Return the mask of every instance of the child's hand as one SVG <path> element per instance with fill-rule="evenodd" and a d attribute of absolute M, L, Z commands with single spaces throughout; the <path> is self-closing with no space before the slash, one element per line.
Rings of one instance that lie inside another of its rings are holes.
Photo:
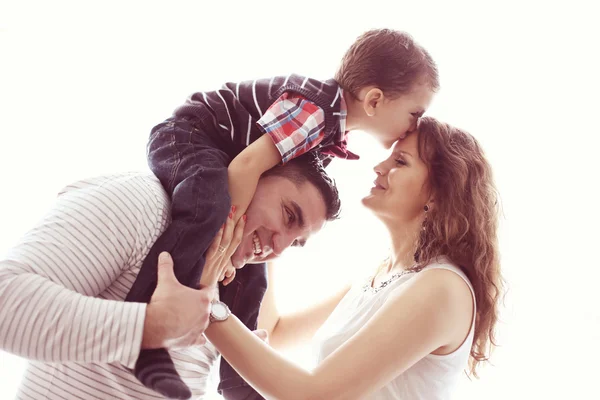
<path fill-rule="evenodd" d="M 242 237 L 246 220 L 245 214 L 236 224 L 233 218 L 234 210 L 233 208 L 223 226 L 216 235 L 206 254 L 206 261 L 200 281 L 200 286 L 203 287 L 207 286 L 211 287 L 222 281 L 225 286 L 235 279 L 235 269 L 231 262 L 231 257 L 241 242 Z"/>

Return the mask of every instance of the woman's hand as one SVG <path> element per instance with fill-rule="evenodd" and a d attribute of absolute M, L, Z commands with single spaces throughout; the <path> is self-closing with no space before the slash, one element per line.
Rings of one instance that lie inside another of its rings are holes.
<path fill-rule="evenodd" d="M 235 211 L 233 207 L 228 218 L 213 240 L 206 254 L 206 261 L 200 281 L 200 287 L 211 287 L 222 281 L 225 286 L 234 280 L 236 271 L 231 262 L 231 257 L 241 242 L 242 237 L 247 216 L 243 215 L 236 224 L 233 218 Z"/>

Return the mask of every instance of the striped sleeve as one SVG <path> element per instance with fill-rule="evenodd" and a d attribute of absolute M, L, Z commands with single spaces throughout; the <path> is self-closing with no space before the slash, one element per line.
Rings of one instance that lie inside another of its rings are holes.
<path fill-rule="evenodd" d="M 325 123 L 324 111 L 315 104 L 302 96 L 286 92 L 276 101 L 269 108 L 257 123 L 260 129 L 271 137 L 282 157 L 282 162 L 284 163 L 309 151 L 316 146 L 323 140 Z"/>
<path fill-rule="evenodd" d="M 83 184 L 59 196 L 53 208 L 8 254 L 5 260 L 0 261 L 0 322 L 0 349 L 28 359 L 49 362 L 119 363 L 131 368 L 137 359 L 141 345 L 146 305 L 98 298 L 115 280 L 128 271 L 132 261 L 141 259 L 144 248 L 152 244 L 160 232 L 159 225 L 165 220 L 148 201 L 157 196 L 141 177 L 116 180 L 106 180 L 99 184 Z"/>

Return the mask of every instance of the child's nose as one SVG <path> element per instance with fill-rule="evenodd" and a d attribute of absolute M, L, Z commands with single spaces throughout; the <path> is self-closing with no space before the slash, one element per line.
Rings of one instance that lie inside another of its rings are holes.
<path fill-rule="evenodd" d="M 418 123 L 418 119 L 415 118 L 411 124 L 410 125 L 407 131 L 405 136 L 416 131 Z"/>

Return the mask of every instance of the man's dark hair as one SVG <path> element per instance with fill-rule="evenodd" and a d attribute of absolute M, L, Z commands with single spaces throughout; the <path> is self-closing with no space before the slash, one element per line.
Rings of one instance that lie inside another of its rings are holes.
<path fill-rule="evenodd" d="M 329 221 L 337 219 L 340 213 L 341 207 L 338 190 L 334 181 L 326 172 L 319 156 L 314 150 L 288 161 L 285 165 L 275 167 L 263 173 L 262 177 L 274 176 L 278 176 L 286 178 L 298 185 L 308 182 L 312 183 L 319 191 L 326 205 L 326 220 Z"/>

